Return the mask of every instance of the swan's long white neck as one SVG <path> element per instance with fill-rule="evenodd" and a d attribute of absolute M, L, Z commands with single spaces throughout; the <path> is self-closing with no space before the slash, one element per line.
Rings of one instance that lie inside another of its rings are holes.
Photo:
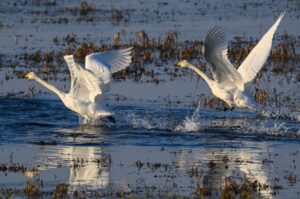
<path fill-rule="evenodd" d="M 43 80 L 40 77 L 36 76 L 35 75 L 34 80 L 35 80 L 51 91 L 58 95 L 61 99 L 64 99 L 66 93 L 63 92 L 58 89 L 54 86 Z"/>
<path fill-rule="evenodd" d="M 196 67 L 190 64 L 188 66 L 186 66 L 195 72 L 206 81 L 209 86 L 211 86 L 211 84 L 213 80 L 209 78 L 206 74 Z"/>

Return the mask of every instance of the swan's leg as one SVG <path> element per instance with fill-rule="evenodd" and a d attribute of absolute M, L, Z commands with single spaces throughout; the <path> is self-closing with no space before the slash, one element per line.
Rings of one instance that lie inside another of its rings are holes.
<path fill-rule="evenodd" d="M 93 120 L 91 119 L 89 119 L 87 123 L 88 127 L 89 126 L 92 124 Z"/>
<path fill-rule="evenodd" d="M 80 115 L 79 116 L 79 124 L 82 134 L 84 131 L 84 125 L 86 125 L 85 122 L 86 118 Z"/>
<path fill-rule="evenodd" d="M 223 111 L 227 111 L 230 110 L 230 111 L 234 110 L 234 107 L 231 103 L 227 102 L 225 103 L 229 106 L 224 106 Z"/>
<path fill-rule="evenodd" d="M 234 106 L 226 107 L 226 105 L 223 109 L 223 111 L 232 111 L 236 108 Z"/>
<path fill-rule="evenodd" d="M 76 144 L 76 137 L 77 135 L 75 129 L 72 134 L 73 140 Z"/>

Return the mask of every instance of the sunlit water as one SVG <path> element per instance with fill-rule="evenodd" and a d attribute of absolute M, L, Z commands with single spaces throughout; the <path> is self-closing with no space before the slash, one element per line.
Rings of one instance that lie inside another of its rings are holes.
<path fill-rule="evenodd" d="M 266 198 L 300 198 L 300 192 L 299 178 L 300 174 L 299 166 L 300 162 L 298 151 L 300 144 L 300 137 L 299 123 L 290 119 L 275 119 L 258 116 L 253 113 L 238 111 L 219 111 L 207 109 L 169 109 L 147 106 L 142 107 L 116 106 L 112 108 L 116 115 L 117 123 L 98 127 L 78 127 L 78 117 L 63 106 L 61 102 L 57 101 L 22 99 L 0 99 L 0 163 L 8 165 L 23 164 L 28 168 L 37 167 L 39 172 L 29 174 L 0 171 L 0 188 L 23 188 L 27 180 L 34 178 L 43 179 L 44 189 L 53 189 L 57 183 L 70 183 L 70 191 L 78 190 L 119 190 L 124 192 L 152 190 L 180 195 L 190 196 L 195 192 L 197 179 L 188 172 L 195 167 L 201 172 L 201 185 L 209 187 L 213 192 L 211 197 L 218 197 L 226 177 L 241 181 L 246 176 L 263 184 L 268 184 L 269 188 L 261 193 Z M 296 182 L 290 182 L 286 176 L 296 176 Z M 216 165 L 212 169 L 208 164 L 212 159 Z M 162 163 L 160 167 L 154 168 L 154 163 Z M 277 185 L 281 185 L 282 189 L 274 189 Z M 137 161 L 142 163 L 142 167 L 137 166 Z"/>

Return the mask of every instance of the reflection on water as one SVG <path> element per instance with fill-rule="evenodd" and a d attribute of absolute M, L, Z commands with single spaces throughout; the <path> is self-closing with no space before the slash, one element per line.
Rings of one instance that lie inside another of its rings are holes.
<path fill-rule="evenodd" d="M 94 188 L 104 188 L 108 186 L 109 180 L 109 173 L 107 167 L 104 167 L 99 163 L 102 157 L 101 154 L 101 148 L 96 154 L 96 147 L 86 147 L 82 149 L 74 147 L 69 148 L 63 149 L 63 154 L 66 155 L 61 158 L 63 159 L 67 159 L 71 161 L 70 170 L 70 175 L 68 183 L 71 185 L 72 189 L 76 190 L 79 186 L 86 186 Z"/>
<path fill-rule="evenodd" d="M 6 161 L 2 159 L 8 158 L 9 152 L 13 152 L 15 157 L 16 162 L 25 164 L 29 167 L 39 165 L 39 172 L 34 174 L 33 178 L 39 178 L 43 180 L 45 188 L 53 188 L 58 183 L 69 183 L 71 192 L 78 190 L 115 190 L 127 192 L 133 190 L 138 190 L 143 191 L 150 187 L 154 187 L 161 192 L 169 192 L 185 195 L 190 195 L 195 192 L 197 185 L 197 178 L 196 174 L 191 174 L 191 170 L 196 168 L 199 173 L 201 186 L 208 188 L 212 193 L 211 197 L 218 198 L 227 178 L 241 183 L 246 177 L 263 185 L 268 185 L 267 189 L 261 191 L 261 195 L 267 198 L 271 198 L 275 195 L 273 188 L 276 184 L 284 187 L 280 192 L 283 196 L 288 193 L 291 196 L 300 196 L 296 191 L 300 188 L 298 183 L 290 185 L 286 178 L 290 173 L 297 176 L 300 175 L 299 170 L 293 167 L 300 164 L 299 158 L 295 159 L 295 153 L 298 148 L 298 144 L 293 144 L 288 147 L 282 146 L 275 149 L 271 146 L 267 146 L 261 143 L 254 147 L 254 142 L 250 148 L 248 143 L 248 147 L 240 149 L 234 149 L 230 147 L 215 148 L 207 147 L 196 148 L 176 147 L 164 147 L 164 148 L 153 146 L 113 146 L 101 148 L 102 147 L 79 147 L 73 146 L 69 147 L 37 146 L 33 147 L 29 146 L 23 146 L 21 150 L 15 150 L 15 146 L 1 146 L 1 163 Z M 18 187 L 22 188 L 27 179 L 20 173 L 7 172 L 5 176 L 1 171 L 0 183 L 1 187 Z M 142 168 L 138 168 L 135 163 L 139 160 L 142 164 Z M 32 157 L 29 151 L 34 154 Z M 26 156 L 23 161 L 22 156 Z"/>
<path fill-rule="evenodd" d="M 141 193 L 148 191 L 189 196 L 193 196 L 199 183 L 211 191 L 211 198 L 218 198 L 227 180 L 231 180 L 242 183 L 247 178 L 266 187 L 259 192 L 265 198 L 277 198 L 278 194 L 282 198 L 299 198 L 299 179 L 300 173 L 297 167 L 300 163 L 298 156 L 299 140 L 296 133 L 300 130 L 298 123 L 291 120 L 285 120 L 262 118 L 258 118 L 251 113 L 243 112 L 216 112 L 209 110 L 199 110 L 198 115 L 193 114 L 193 110 L 182 110 L 178 109 L 162 110 L 152 109 L 145 112 L 145 108 L 129 107 L 115 107 L 118 122 L 112 127 L 77 127 L 77 117 L 65 109 L 61 103 L 53 101 L 34 101 L 20 100 L 13 104 L 3 100 L 1 112 L 6 111 L 0 117 L 1 126 L 0 157 L 0 163 L 8 166 L 17 163 L 29 168 L 35 167 L 37 171 L 32 172 L 28 171 L 24 172 L 0 171 L 0 187 L 7 188 L 23 188 L 27 180 L 40 178 L 44 184 L 44 189 L 54 189 L 57 183 L 66 183 L 70 185 L 69 191 L 82 190 L 110 190 L 126 192 L 134 191 Z M 186 117 L 190 117 L 201 127 L 198 131 L 190 132 L 176 129 Z M 296 182 L 290 180 L 289 176 L 296 176 Z M 21 109 L 23 114 L 19 114 Z"/>

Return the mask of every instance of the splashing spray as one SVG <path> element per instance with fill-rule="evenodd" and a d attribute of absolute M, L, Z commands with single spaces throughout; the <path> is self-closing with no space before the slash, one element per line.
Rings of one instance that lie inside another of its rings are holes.
<path fill-rule="evenodd" d="M 196 109 L 193 113 L 191 117 L 189 117 L 187 116 L 183 121 L 183 122 L 175 127 L 175 131 L 176 131 L 194 132 L 200 130 L 201 127 L 200 122 L 199 109 L 200 111 L 200 103 L 198 103 L 198 105 Z"/>

